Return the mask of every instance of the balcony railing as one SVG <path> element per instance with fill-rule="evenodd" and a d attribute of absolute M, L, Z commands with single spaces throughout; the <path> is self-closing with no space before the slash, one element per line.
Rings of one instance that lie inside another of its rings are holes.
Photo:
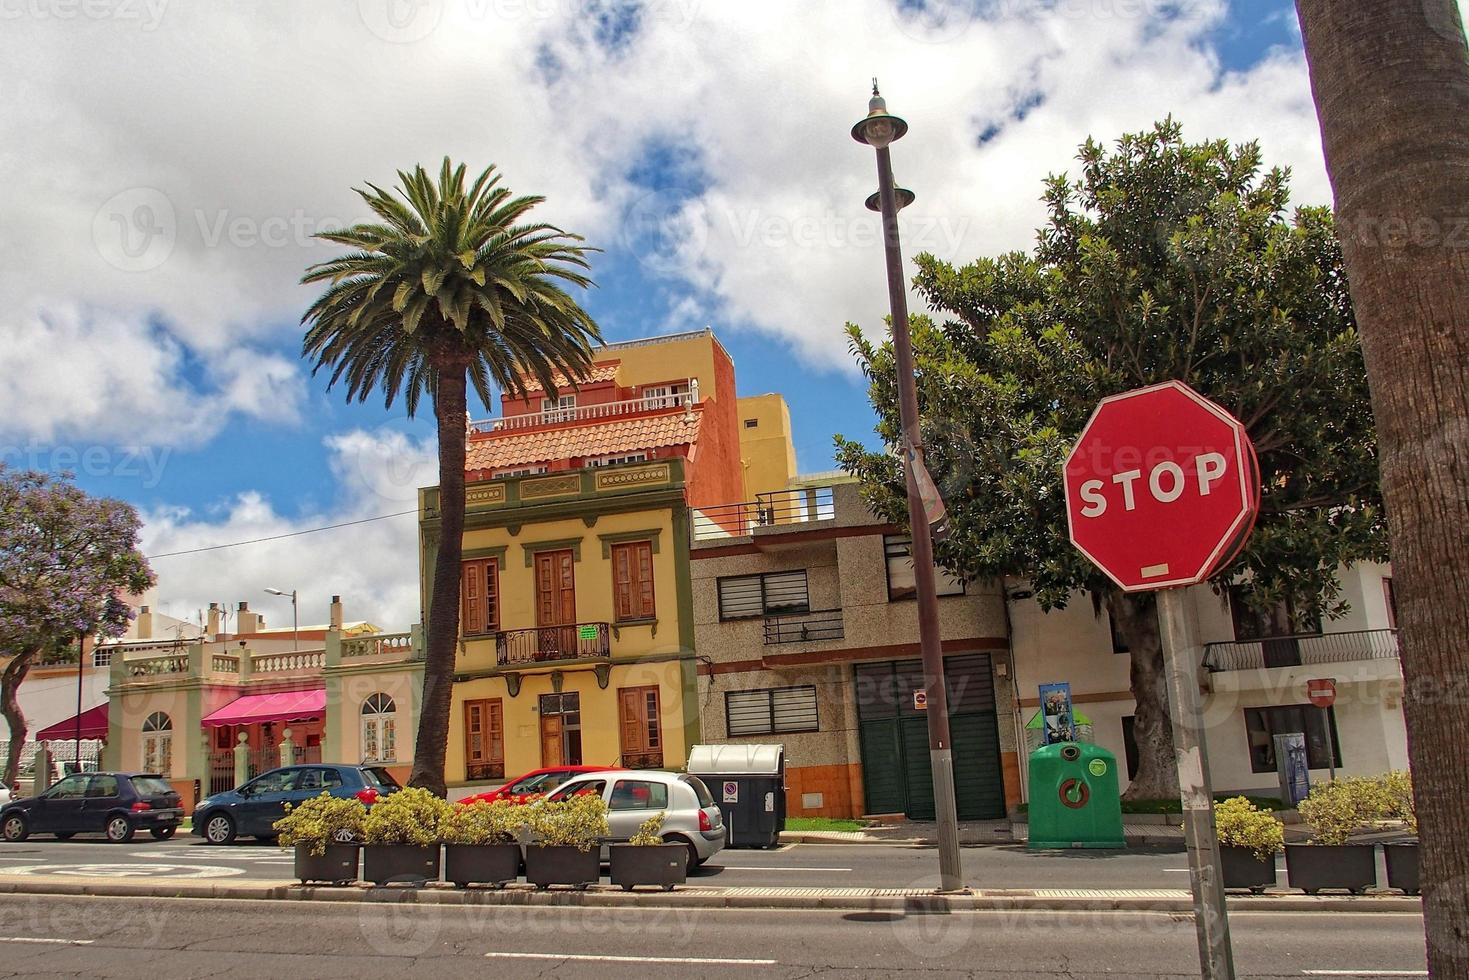
<path fill-rule="evenodd" d="M 596 622 L 516 630 L 502 631 L 496 634 L 497 663 L 501 666 L 571 660 L 610 658 L 610 632 L 608 622 Z"/>
<path fill-rule="evenodd" d="M 776 491 L 759 495 L 755 501 L 709 506 L 693 511 L 692 535 L 695 542 L 754 535 L 759 528 L 795 526 L 833 519 L 835 515 L 833 488 L 828 486 Z"/>
<path fill-rule="evenodd" d="M 764 620 L 764 643 L 768 645 L 844 639 L 843 615 L 841 609 L 812 611 L 804 614 L 770 617 Z"/>
<path fill-rule="evenodd" d="M 321 668 L 324 663 L 324 650 L 265 654 L 253 654 L 251 668 L 254 673 L 276 673 Z"/>
<path fill-rule="evenodd" d="M 395 654 L 398 659 L 415 659 L 415 646 L 413 634 L 409 632 L 388 634 L 377 634 L 341 638 L 341 658 L 344 660 Z"/>
<path fill-rule="evenodd" d="M 553 408 L 538 412 L 507 416 L 472 422 L 470 428 L 474 433 L 492 433 L 571 423 L 581 423 L 611 418 L 689 407 L 698 402 L 698 381 L 690 379 L 687 390 L 662 394 L 643 395 L 637 398 L 602 403 Z"/>
<path fill-rule="evenodd" d="M 133 677 L 140 677 L 189 673 L 189 659 L 187 654 L 173 656 L 153 657 L 129 659 L 125 662 L 126 675 Z"/>
<path fill-rule="evenodd" d="M 1336 663 L 1397 658 L 1399 654 L 1396 629 L 1380 629 L 1320 634 L 1295 634 L 1249 641 L 1209 643 L 1205 646 L 1203 666 L 1213 672 Z"/>

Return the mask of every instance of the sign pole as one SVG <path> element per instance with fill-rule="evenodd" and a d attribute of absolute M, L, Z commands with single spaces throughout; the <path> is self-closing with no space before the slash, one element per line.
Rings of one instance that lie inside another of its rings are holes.
<path fill-rule="evenodd" d="M 1335 741 L 1332 728 L 1330 710 L 1329 706 L 1321 706 L 1320 709 L 1328 756 L 1329 778 L 1332 782 L 1336 782 L 1335 751 Z"/>
<path fill-rule="evenodd" d="M 1183 589 L 1170 588 L 1157 591 L 1158 613 L 1170 709 L 1170 715 L 1183 811 L 1183 818 L 1202 975 L 1205 980 L 1234 980 L 1235 976 L 1213 809 L 1211 787 L 1198 694 L 1198 649 L 1187 617 Z"/>

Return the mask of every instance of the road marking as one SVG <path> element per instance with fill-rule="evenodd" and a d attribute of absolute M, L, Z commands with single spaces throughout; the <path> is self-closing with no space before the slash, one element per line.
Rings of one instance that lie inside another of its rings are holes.
<path fill-rule="evenodd" d="M 740 866 L 718 865 L 722 870 L 731 871 L 747 871 L 798 872 L 851 872 L 853 868 L 819 867 L 789 867 L 767 866 Z"/>
<path fill-rule="evenodd" d="M 172 864 L 89 863 L 68 865 L 58 864 L 47 864 L 5 868 L 5 873 L 12 875 L 54 875 L 80 877 L 145 878 L 154 877 L 197 878 L 217 878 L 245 875 L 245 869 L 219 866 L 195 866 Z"/>
<path fill-rule="evenodd" d="M 526 952 L 489 952 L 483 955 L 488 958 L 530 959 L 623 963 L 690 964 L 706 965 L 777 965 L 779 961 L 772 959 L 702 957 L 661 957 Z"/>
<path fill-rule="evenodd" d="M 0 937 L 0 942 L 17 943 L 64 945 L 91 945 L 94 940 L 32 937 Z"/>
<path fill-rule="evenodd" d="M 1425 970 L 1340 970 L 1318 969 L 1316 970 L 1302 970 L 1303 974 L 1309 976 L 1366 977 L 1426 977 L 1429 973 Z"/>

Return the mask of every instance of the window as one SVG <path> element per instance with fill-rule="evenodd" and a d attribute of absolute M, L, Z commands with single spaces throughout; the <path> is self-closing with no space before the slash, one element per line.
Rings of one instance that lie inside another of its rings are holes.
<path fill-rule="evenodd" d="M 721 578 L 718 581 L 720 620 L 727 620 L 765 616 L 805 613 L 810 611 L 807 575 L 805 570 Z"/>
<path fill-rule="evenodd" d="M 51 800 L 61 800 L 80 799 L 84 798 L 90 779 L 88 775 L 72 775 L 64 778 L 51 787 L 43 794 L 44 798 Z"/>
<path fill-rule="evenodd" d="M 281 769 L 264 774 L 247 785 L 248 795 L 255 796 L 266 794 L 283 793 L 293 791 L 299 770 L 291 769 Z"/>
<path fill-rule="evenodd" d="M 502 703 L 499 698 L 465 701 L 466 778 L 471 780 L 504 779 L 504 737 Z"/>
<path fill-rule="evenodd" d="M 634 453 L 613 454 L 584 458 L 583 465 L 591 467 L 604 467 L 645 461 L 649 458 L 645 452 L 632 452 Z"/>
<path fill-rule="evenodd" d="M 1130 653 L 1130 648 L 1119 630 L 1115 618 L 1108 612 L 1108 620 L 1112 651 L 1115 654 L 1126 654 Z"/>
<path fill-rule="evenodd" d="M 732 736 L 819 731 L 817 699 L 815 685 L 747 691 L 732 691 L 725 694 L 727 734 Z"/>
<path fill-rule="evenodd" d="M 580 704 L 579 692 L 565 692 L 541 695 L 538 702 L 540 712 L 542 767 L 582 765 L 582 750 Z"/>
<path fill-rule="evenodd" d="M 86 792 L 87 798 L 113 798 L 119 796 L 119 788 L 117 776 L 113 774 L 99 774 L 91 777 L 91 782 Z"/>
<path fill-rule="evenodd" d="M 1229 590 L 1230 605 L 1236 641 L 1243 642 L 1260 642 L 1264 666 L 1268 668 L 1301 665 L 1298 635 L 1319 632 L 1319 624 L 1307 622 L 1295 613 L 1291 604 L 1284 601 L 1264 610 L 1253 609 L 1246 603 L 1244 589 L 1236 587 Z"/>
<path fill-rule="evenodd" d="M 657 768 L 663 765 L 658 689 L 654 686 L 618 689 L 619 709 L 621 765 L 628 768 Z"/>
<path fill-rule="evenodd" d="M 609 803 L 609 810 L 668 809 L 668 786 L 663 783 L 642 780 L 626 779 L 619 779 L 614 784 Z"/>
<path fill-rule="evenodd" d="M 494 558 L 466 560 L 461 566 L 462 586 L 462 631 L 465 636 L 481 635 L 494 632 L 499 628 L 498 610 L 498 560 Z"/>
<path fill-rule="evenodd" d="M 343 782 L 340 774 L 336 769 L 312 768 L 301 771 L 298 782 L 295 788 L 299 791 L 319 792 L 342 786 Z"/>
<path fill-rule="evenodd" d="M 1256 773 L 1276 772 L 1274 736 L 1278 734 L 1301 733 L 1306 737 L 1308 766 L 1313 769 L 1328 769 L 1334 757 L 1336 767 L 1342 766 L 1333 708 L 1323 710 L 1309 704 L 1248 708 L 1244 711 L 1252 769 Z"/>
<path fill-rule="evenodd" d="M 648 410 L 671 408 L 685 403 L 688 399 L 690 388 L 688 382 L 680 382 L 646 386 L 642 389 L 643 407 Z"/>
<path fill-rule="evenodd" d="M 162 779 L 142 776 L 133 776 L 130 781 L 135 792 L 140 796 L 155 796 L 172 793 L 173 789 L 170 783 Z"/>
<path fill-rule="evenodd" d="M 172 775 L 171 754 L 172 722 L 168 715 L 162 712 L 155 712 L 147 717 L 142 728 L 142 769 L 147 773 L 167 776 Z"/>
<path fill-rule="evenodd" d="M 888 592 L 890 601 L 916 598 L 916 581 L 913 561 L 911 555 L 911 537 L 889 535 L 884 537 L 884 550 L 887 568 Z M 936 567 L 936 587 L 938 596 L 961 595 L 965 593 L 965 582 Z"/>
<path fill-rule="evenodd" d="M 1382 582 L 1387 614 L 1388 628 L 1397 629 L 1397 608 L 1393 586 L 1393 577 L 1383 577 Z"/>
<path fill-rule="evenodd" d="M 553 423 L 571 420 L 575 418 L 576 395 L 561 395 L 554 399 L 550 398 L 543 398 L 541 404 L 546 417 L 546 421 Z"/>
<path fill-rule="evenodd" d="M 614 583 L 614 613 L 617 621 L 653 619 L 656 615 L 651 541 L 641 541 L 614 545 L 610 549 Z"/>
<path fill-rule="evenodd" d="M 757 428 L 759 424 L 758 418 L 750 418 L 744 420 L 744 427 L 750 429 Z"/>
<path fill-rule="evenodd" d="M 508 467 L 500 469 L 494 472 L 494 478 L 506 478 L 539 475 L 547 473 L 547 467 L 543 465 L 536 466 Z"/>
<path fill-rule="evenodd" d="M 104 667 L 109 667 L 111 664 L 113 652 L 110 647 L 100 647 L 93 650 L 92 655 L 92 666 L 97 668 Z"/>
<path fill-rule="evenodd" d="M 570 781 L 549 795 L 548 800 L 553 801 L 559 801 L 575 796 L 593 795 L 601 797 L 604 793 L 606 788 L 606 781 L 602 779 Z"/>
<path fill-rule="evenodd" d="M 361 750 L 363 762 L 396 762 L 396 705 L 391 697 L 382 693 L 374 693 L 364 700 L 360 709 L 361 721 Z"/>

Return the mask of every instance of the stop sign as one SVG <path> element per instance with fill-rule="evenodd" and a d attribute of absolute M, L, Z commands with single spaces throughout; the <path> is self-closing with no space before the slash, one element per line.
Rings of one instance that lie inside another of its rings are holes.
<path fill-rule="evenodd" d="M 1334 704 L 1336 693 L 1335 681 L 1331 678 L 1319 678 L 1306 681 L 1306 691 L 1309 702 L 1319 708 L 1328 708 Z"/>
<path fill-rule="evenodd" d="M 1065 462 L 1064 477 L 1070 541 L 1125 591 L 1145 591 L 1199 583 L 1232 559 L 1244 545 L 1259 505 L 1259 476 L 1253 448 L 1242 424 L 1225 410 L 1182 383 L 1170 381 L 1102 399 Z"/>

